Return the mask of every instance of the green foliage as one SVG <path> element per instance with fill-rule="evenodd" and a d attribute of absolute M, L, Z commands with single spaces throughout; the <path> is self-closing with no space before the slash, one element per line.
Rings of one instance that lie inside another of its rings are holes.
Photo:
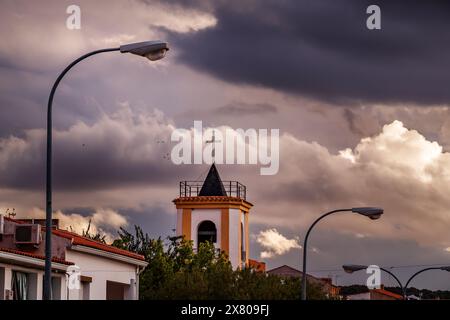
<path fill-rule="evenodd" d="M 340 293 L 345 296 L 348 295 L 358 294 L 365 293 L 369 291 L 368 287 L 364 285 L 350 285 L 348 286 L 342 286 L 340 289 Z"/>
<path fill-rule="evenodd" d="M 91 223 L 91 219 L 89 219 L 89 222 L 86 230 L 83 229 L 82 234 L 82 236 L 90 239 L 96 241 L 106 244 L 106 239 L 105 241 L 106 235 L 102 234 L 99 232 L 92 234 L 90 231 Z M 72 232 L 72 227 L 70 227 L 70 228 Z"/>
<path fill-rule="evenodd" d="M 179 299 L 202 300 L 211 299 L 215 300 L 234 299 L 246 300 L 251 299 L 299 299 L 301 281 L 297 278 L 281 278 L 277 276 L 258 273 L 251 269 L 233 270 L 225 252 L 220 252 L 210 243 L 200 243 L 198 250 L 194 252 L 192 241 L 186 240 L 182 237 L 169 237 L 166 242 L 159 239 L 150 239 L 148 235 L 143 233 L 140 227 L 135 226 L 134 235 L 121 228 L 118 239 L 114 241 L 113 245 L 119 248 L 131 251 L 143 255 L 149 264 L 140 276 L 140 299 Z M 308 284 L 308 296 L 312 299 L 326 299 L 320 287 L 313 284 Z"/>

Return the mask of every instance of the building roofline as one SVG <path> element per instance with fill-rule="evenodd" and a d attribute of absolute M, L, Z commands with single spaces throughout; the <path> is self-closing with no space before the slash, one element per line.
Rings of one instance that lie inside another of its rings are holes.
<path fill-rule="evenodd" d="M 69 231 L 60 229 L 53 229 L 52 232 L 54 235 L 62 237 L 71 240 L 72 246 L 76 245 L 80 245 L 86 247 L 94 248 L 98 250 L 107 252 L 128 257 L 137 260 L 141 261 L 145 261 L 145 257 L 142 255 L 108 245 L 101 242 L 90 239 Z"/>
<path fill-rule="evenodd" d="M 253 207 L 253 204 L 241 198 L 236 197 L 224 196 L 193 196 L 189 197 L 178 197 L 172 201 L 176 206 L 178 208 L 188 207 L 191 208 L 198 208 L 207 207 L 213 204 L 215 208 L 238 208 L 243 210 L 247 212 Z"/>
<path fill-rule="evenodd" d="M 384 295 L 392 297 L 396 299 L 403 299 L 403 296 L 400 295 L 393 292 L 389 291 L 385 289 L 373 289 L 368 291 L 373 292 L 375 292 Z"/>
<path fill-rule="evenodd" d="M 16 261 L 41 267 L 45 267 L 45 256 L 43 256 L 31 253 L 13 249 L 5 248 L 0 248 L 0 258 L 4 258 L 9 259 Z M 75 263 L 54 257 L 52 259 L 52 266 L 56 269 L 65 270 L 69 266 L 73 265 Z"/>
<path fill-rule="evenodd" d="M 107 258 L 126 263 L 136 265 L 142 267 L 146 267 L 149 263 L 144 260 L 138 259 L 111 252 L 106 251 L 99 249 L 86 246 L 82 245 L 72 245 L 69 249 L 74 251 L 86 253 Z"/>

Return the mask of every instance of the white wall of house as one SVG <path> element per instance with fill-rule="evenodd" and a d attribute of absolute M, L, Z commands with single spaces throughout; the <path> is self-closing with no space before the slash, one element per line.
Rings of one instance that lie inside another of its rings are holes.
<path fill-rule="evenodd" d="M 68 249 L 66 253 L 66 259 L 75 263 L 80 269 L 81 275 L 84 276 L 91 277 L 93 281 L 89 284 L 85 282 L 80 290 L 69 290 L 69 299 L 74 300 L 83 299 L 83 290 L 86 294 L 88 290 L 90 300 L 105 300 L 107 297 L 107 281 L 118 283 L 125 285 L 125 299 L 137 299 L 136 292 L 137 283 L 136 278 L 136 265 L 130 264 L 112 259 L 83 252 L 79 252 Z M 84 286 L 90 286 L 87 288 Z"/>
<path fill-rule="evenodd" d="M 23 272 L 27 274 L 28 288 L 28 300 L 42 300 L 43 292 L 43 283 L 44 271 L 40 269 L 28 267 L 24 267 L 19 265 L 3 263 L 0 263 L 0 300 L 4 300 L 6 290 L 12 290 L 12 277 L 13 271 Z M 54 273 L 52 275 L 54 285 L 53 288 L 53 300 L 64 300 L 67 298 L 66 274 Z"/>
<path fill-rule="evenodd" d="M 370 300 L 370 292 L 365 292 L 367 293 L 362 293 L 349 295 L 346 297 L 348 301 L 349 300 Z"/>

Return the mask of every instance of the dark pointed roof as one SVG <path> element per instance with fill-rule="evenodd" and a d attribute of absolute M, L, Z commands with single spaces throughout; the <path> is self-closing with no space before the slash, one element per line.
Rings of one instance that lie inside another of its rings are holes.
<path fill-rule="evenodd" d="M 211 166 L 207 176 L 200 191 L 199 196 L 227 196 L 227 194 L 215 164 L 213 163 Z"/>

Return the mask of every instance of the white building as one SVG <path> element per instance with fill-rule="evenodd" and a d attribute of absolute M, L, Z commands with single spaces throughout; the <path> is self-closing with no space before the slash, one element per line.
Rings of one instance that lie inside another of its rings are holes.
<path fill-rule="evenodd" d="M 56 300 L 72 300 L 139 299 L 139 274 L 147 265 L 143 256 L 113 247 L 67 231 L 55 228 L 53 232 L 52 245 L 52 298 Z M 0 217 L 0 300 L 7 299 L 24 299 L 41 300 L 43 295 L 44 259 L 44 235 L 40 224 L 33 221 L 25 222 L 4 217 Z M 79 269 L 79 279 L 81 283 L 78 289 L 69 289 L 68 282 L 69 278 L 67 271 L 77 265 Z"/>

